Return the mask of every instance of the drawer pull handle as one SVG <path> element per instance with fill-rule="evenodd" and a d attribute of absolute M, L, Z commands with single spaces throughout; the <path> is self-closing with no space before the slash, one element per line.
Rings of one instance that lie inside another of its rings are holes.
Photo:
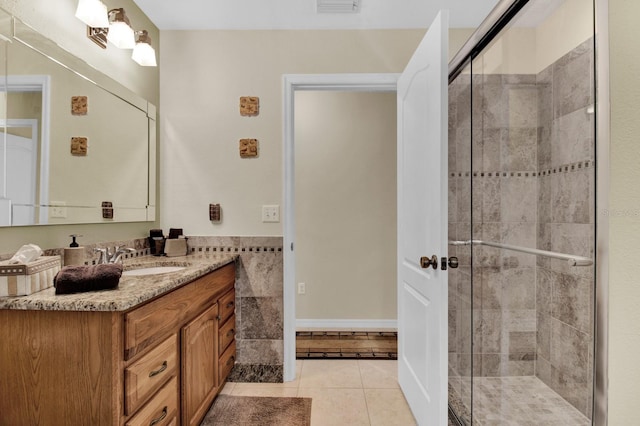
<path fill-rule="evenodd" d="M 235 356 L 231 356 L 227 362 L 226 365 L 228 366 L 234 363 L 235 361 Z"/>
<path fill-rule="evenodd" d="M 168 365 L 166 359 L 158 370 L 151 371 L 149 374 L 149 377 L 153 377 L 161 373 L 167 369 Z"/>
<path fill-rule="evenodd" d="M 229 330 L 226 336 L 226 337 L 230 337 L 234 335 L 235 334 L 235 330 L 234 329 L 230 329 L 232 330 Z"/>
<path fill-rule="evenodd" d="M 162 411 L 162 413 L 158 418 L 154 419 L 150 422 L 150 426 L 153 426 L 157 424 L 163 420 L 167 416 L 168 412 L 168 408 L 169 407 L 165 406 Z"/>
<path fill-rule="evenodd" d="M 234 301 L 231 301 L 227 303 L 226 307 L 227 309 L 233 307 L 234 305 Z"/>

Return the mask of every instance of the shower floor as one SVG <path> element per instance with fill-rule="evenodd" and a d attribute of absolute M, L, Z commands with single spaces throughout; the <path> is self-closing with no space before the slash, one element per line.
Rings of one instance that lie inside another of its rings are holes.
<path fill-rule="evenodd" d="M 474 426 L 537 426 L 541 425 L 550 426 L 586 426 L 591 425 L 591 421 L 539 379 L 531 376 L 522 377 L 482 377 L 474 378 L 473 408 Z M 449 390 L 453 397 L 459 401 L 453 390 Z M 467 389 L 464 394 L 469 394 Z"/>

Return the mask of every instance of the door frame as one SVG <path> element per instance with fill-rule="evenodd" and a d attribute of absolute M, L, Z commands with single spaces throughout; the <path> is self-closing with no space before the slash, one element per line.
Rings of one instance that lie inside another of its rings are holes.
<path fill-rule="evenodd" d="M 295 308 L 295 253 L 294 249 L 295 233 L 295 148 L 295 133 L 294 129 L 295 119 L 295 91 L 313 91 L 377 92 L 396 92 L 397 82 L 400 74 L 394 73 L 347 73 L 343 74 L 283 74 L 283 133 L 284 137 L 283 162 L 283 254 L 284 261 L 283 270 L 283 314 L 284 332 L 283 336 L 284 350 L 283 355 L 284 381 L 295 381 L 296 373 L 295 328 L 296 319 Z"/>
<path fill-rule="evenodd" d="M 39 151 L 40 155 L 39 166 L 40 175 L 39 188 L 39 198 L 36 200 L 40 207 L 49 205 L 49 180 L 50 158 L 50 130 L 51 100 L 51 77 L 48 75 L 8 75 L 6 80 L 0 80 L 0 92 L 40 92 L 42 97 L 41 106 L 41 119 L 39 133 Z M 41 207 L 39 215 L 39 220 L 38 224 L 48 224 L 48 218 L 47 209 Z M 0 187 L 0 197 L 4 194 L 4 189 Z M 13 119 L 14 122 L 21 119 Z M 3 122 L 5 127 L 7 122 Z"/>

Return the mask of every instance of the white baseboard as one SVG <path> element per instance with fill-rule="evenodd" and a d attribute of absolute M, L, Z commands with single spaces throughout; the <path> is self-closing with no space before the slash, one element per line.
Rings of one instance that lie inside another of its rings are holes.
<path fill-rule="evenodd" d="M 397 330 L 397 320 L 364 320 L 342 319 L 296 319 L 296 329 L 315 328 L 326 330 L 353 329 L 392 329 Z"/>

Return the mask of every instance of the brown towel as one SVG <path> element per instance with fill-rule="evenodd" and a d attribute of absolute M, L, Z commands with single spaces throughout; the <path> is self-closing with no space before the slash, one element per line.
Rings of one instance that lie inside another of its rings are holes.
<path fill-rule="evenodd" d="M 97 264 L 99 265 L 81 266 L 65 266 L 57 273 L 54 279 L 55 294 L 64 294 L 94 291 L 108 289 L 112 289 L 117 287 L 123 270 L 122 264 Z"/>

